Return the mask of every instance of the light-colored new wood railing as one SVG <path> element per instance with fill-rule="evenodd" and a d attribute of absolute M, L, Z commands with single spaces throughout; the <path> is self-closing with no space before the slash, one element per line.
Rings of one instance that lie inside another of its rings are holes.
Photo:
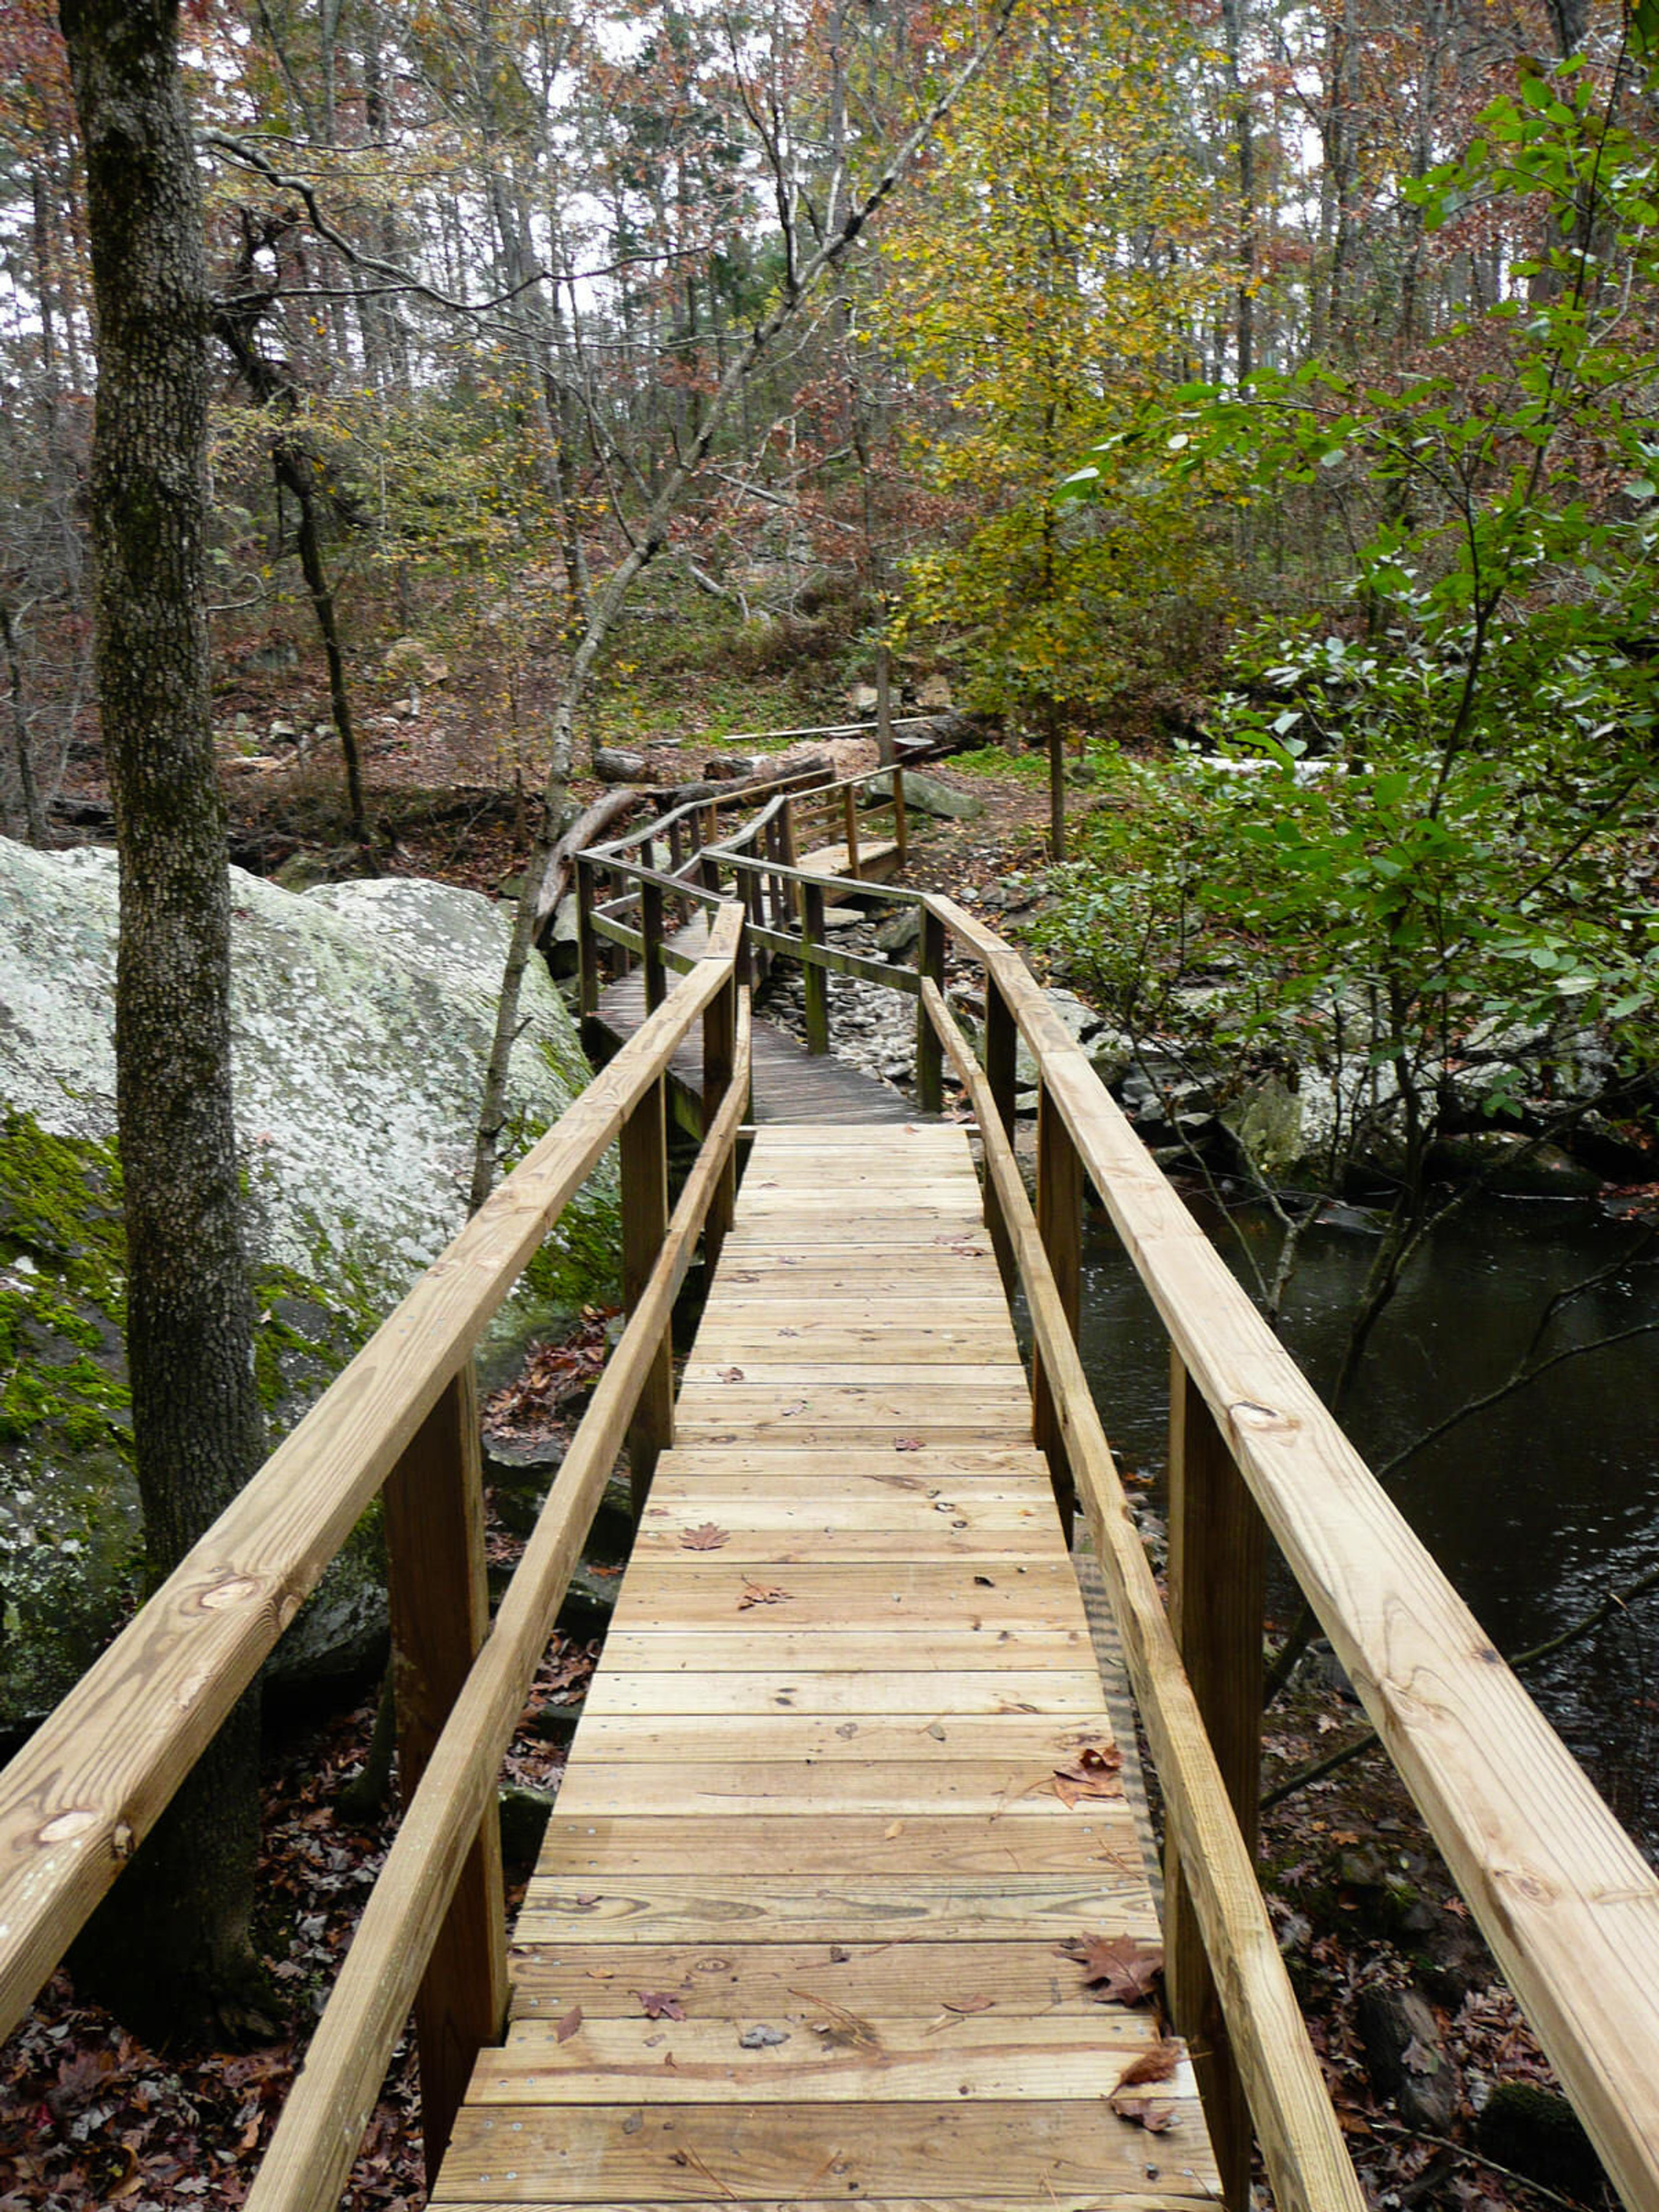
<path fill-rule="evenodd" d="M 201 1753 L 367 1505 L 384 1486 L 404 1818 L 249 2202 L 266 2212 L 336 2203 L 397 2039 L 416 2010 L 427 2167 L 434 2173 L 477 2051 L 503 2032 L 507 1993 L 495 1776 L 611 1468 L 626 1433 L 637 1489 L 671 1436 L 669 1317 L 701 1229 L 714 1253 L 731 1218 L 734 1140 L 748 1103 L 748 1008 L 737 979 L 743 913 L 725 904 L 690 974 L 504 1182 L 0 1778 L 0 2036 L 9 2033 Z M 626 1323 L 491 1627 L 486 1613 L 479 1443 L 471 1357 L 485 1327 L 574 1192 L 614 1141 L 621 1143 Z M 668 1208 L 665 1091 L 669 1057 L 702 1018 L 707 1114 L 703 1146 L 672 1216 Z"/>
<path fill-rule="evenodd" d="M 1169 1809 L 1166 1972 L 1176 2024 L 1195 2044 L 1206 2113 L 1232 2203 L 1248 2169 L 1247 2100 L 1282 2201 L 1347 2202 L 1286 2196 L 1297 2185 L 1285 2080 L 1282 2009 L 1264 1972 L 1264 1924 L 1236 1881 L 1238 1852 L 1216 1827 L 1218 1778 L 1232 1806 L 1247 1866 L 1254 1855 L 1261 1732 L 1263 1554 L 1270 1532 L 1307 1596 L 1627 2207 L 1659 2212 L 1659 1880 L 1389 1498 L 1157 1167 L 1014 950 L 947 899 L 928 897 L 927 909 L 985 978 L 984 1068 L 978 1067 L 932 979 L 921 997 L 974 1100 L 987 1149 L 987 1221 L 1006 1279 L 1024 1279 L 1036 1333 L 1036 1427 L 1064 1499 L 1075 1484 L 1109 1582 Z M 1169 1629 L 1152 1615 L 1139 1553 L 1076 1359 L 1081 1196 L 1092 1183 L 1160 1316 L 1171 1346 Z M 1036 1200 L 1029 1207 L 1006 1141 L 1014 1125 L 1016 1048 L 1022 1036 L 1037 1064 Z M 1211 1766 L 1188 1739 L 1194 1707 L 1209 1739 Z"/>

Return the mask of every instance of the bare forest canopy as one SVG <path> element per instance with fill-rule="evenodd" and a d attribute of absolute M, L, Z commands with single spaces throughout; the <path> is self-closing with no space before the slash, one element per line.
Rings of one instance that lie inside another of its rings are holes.
<path fill-rule="evenodd" d="M 822 648 L 880 635 L 1033 731 L 1182 729 L 1242 635 L 1267 614 L 1346 635 L 1433 619 L 1399 586 L 1380 597 L 1359 557 L 1385 521 L 1418 557 L 1425 590 L 1455 556 L 1460 497 L 1486 500 L 1547 428 L 1546 505 L 1581 504 L 1585 543 L 1604 520 L 1627 521 L 1640 459 L 1563 416 L 1583 380 L 1565 355 L 1606 333 L 1620 362 L 1652 361 L 1651 86 L 1620 9 L 1585 0 L 1030 0 L 890 202 L 865 229 L 727 410 L 661 538 L 665 580 L 710 615 L 729 617 L 734 652 Z M 653 501 L 696 447 L 712 398 L 753 330 L 855 210 L 896 146 L 984 36 L 990 9 L 868 0 L 325 0 L 195 6 L 185 11 L 185 58 L 208 198 L 216 389 L 213 638 L 224 672 L 313 650 L 325 611 L 337 719 L 350 709 L 350 677 L 415 632 L 434 662 L 489 673 L 469 703 L 497 763 L 540 781 L 537 703 L 581 637 L 598 580 L 650 528 Z M 83 483 L 95 376 L 79 157 L 62 45 L 50 0 L 15 0 L 0 27 L 0 609 L 4 611 L 5 797 L 15 826 L 40 823 L 90 717 Z M 1171 393 L 1328 369 L 1335 383 L 1301 388 L 1297 403 L 1327 426 L 1431 387 L 1458 418 L 1502 425 L 1479 452 L 1431 427 L 1414 465 L 1342 436 L 1271 472 L 1170 425 Z M 1091 507 L 1057 504 L 1055 492 L 1093 447 L 1113 457 Z M 1614 380 L 1623 421 L 1652 421 L 1650 373 Z M 1559 547 L 1507 586 L 1559 601 Z M 1533 313 L 1570 304 L 1575 328 L 1528 339 Z"/>

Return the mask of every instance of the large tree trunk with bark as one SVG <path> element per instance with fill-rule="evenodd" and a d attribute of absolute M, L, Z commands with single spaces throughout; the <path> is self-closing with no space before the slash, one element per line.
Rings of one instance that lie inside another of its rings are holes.
<path fill-rule="evenodd" d="M 199 185 L 176 65 L 176 0 L 61 0 L 85 155 L 100 368 L 91 493 L 101 714 L 122 866 L 117 995 L 118 1099 L 129 1261 L 128 1344 L 136 1455 L 149 1576 L 164 1577 L 248 1478 L 260 1453 L 261 1415 L 252 1370 L 252 1311 L 239 1213 L 228 1053 L 229 912 L 224 826 L 211 746 L 204 587 L 207 288 Z M 189 1780 L 95 1922 L 82 1958 L 131 2025 L 173 2040 L 236 2030 L 258 2012 L 264 1983 L 248 1938 L 258 1832 L 257 1710 L 249 1698 Z"/>

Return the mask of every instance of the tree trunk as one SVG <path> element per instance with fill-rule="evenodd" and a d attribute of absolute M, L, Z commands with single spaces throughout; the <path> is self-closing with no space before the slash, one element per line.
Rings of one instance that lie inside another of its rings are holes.
<path fill-rule="evenodd" d="M 362 787 L 360 756 L 356 737 L 332 592 L 323 559 L 315 498 L 306 474 L 313 461 L 305 449 L 296 450 L 283 443 L 276 450 L 275 465 L 278 479 L 294 494 L 299 510 L 296 547 L 324 647 L 329 680 L 332 717 L 341 749 L 347 788 L 349 825 L 354 839 L 366 856 L 370 854 L 371 838 Z"/>
<path fill-rule="evenodd" d="M 1059 713 L 1050 704 L 1047 713 L 1047 749 L 1048 752 L 1051 860 L 1057 864 L 1066 860 L 1064 726 Z"/>
<path fill-rule="evenodd" d="M 0 634 L 7 660 L 17 772 L 28 842 L 40 850 L 50 847 L 51 837 L 34 773 L 21 665 L 12 613 L 9 606 L 0 602 Z"/>
<path fill-rule="evenodd" d="M 223 816 L 212 757 L 204 598 L 207 287 L 199 180 L 177 72 L 175 0 L 62 0 L 84 152 L 100 370 L 90 497 L 96 580 L 98 682 L 122 869 L 115 1044 L 128 1256 L 128 1347 L 135 1448 L 149 1577 L 163 1577 L 246 1480 L 260 1454 L 261 1418 L 252 1367 L 252 1308 L 241 1234 L 231 1096 L 228 1007 L 230 916 Z M 249 1936 L 258 1835 L 257 1711 L 250 1694 L 186 1782 L 94 1924 L 89 1956 L 102 1985 L 133 2026 L 176 2039 L 244 2026 L 265 1992 Z"/>

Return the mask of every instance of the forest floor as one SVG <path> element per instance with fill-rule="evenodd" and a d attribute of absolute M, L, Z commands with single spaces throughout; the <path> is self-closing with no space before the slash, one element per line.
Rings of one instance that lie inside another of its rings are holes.
<path fill-rule="evenodd" d="M 1495 2137 L 1489 2120 L 1495 2085 L 1548 2087 L 1551 2075 L 1390 1766 L 1373 1753 L 1299 1789 L 1266 1814 L 1261 1855 L 1270 1905 L 1354 2161 L 1378 2208 L 1462 2208 L 1464 2212 L 1607 2212 L 1613 2198 L 1572 2131 Z M 0 2049 L 0 2212 L 161 2212 L 242 2201 L 385 1850 L 392 1820 L 354 1827 L 340 1816 L 339 1793 L 368 1756 L 377 1695 L 370 1684 L 345 1709 L 281 1723 L 267 1744 L 259 1942 L 286 2011 L 280 2035 L 268 2045 L 191 2056 L 144 2047 L 58 1972 L 23 2028 Z M 495 890 L 519 866 L 532 805 L 526 765 L 471 741 L 462 700 L 380 716 L 366 745 L 372 803 L 394 830 L 392 866 Z M 936 771 L 988 802 L 977 821 L 931 825 L 916 848 L 913 879 L 975 906 L 982 891 L 1042 862 L 1048 805 L 1038 759 L 982 757 Z M 275 854 L 338 841 L 337 779 L 319 743 L 289 765 L 241 773 L 230 782 L 239 833 Z M 351 2212 L 412 2212 L 423 2200 L 412 2058 L 400 2048 L 343 2202 Z M 1358 1733 L 1361 1716 L 1333 1668 L 1305 1665 L 1266 1729 L 1267 1788 Z M 554 1639 L 507 1761 L 507 1778 L 544 1790 L 556 1787 L 563 1757 L 556 1715 L 579 1698 L 598 1646 Z M 495 1419 L 559 1431 L 573 1425 L 604 1337 L 591 1318 L 566 1346 L 549 1348 L 495 1409 Z M 836 698 L 778 695 L 754 718 L 835 719 Z M 652 748 L 665 779 L 697 772 L 708 740 Z M 1386 1995 L 1413 1990 L 1426 2012 L 1402 2015 Z M 641 735 L 618 705 L 607 738 Z M 514 1541 L 492 1523 L 492 1557 L 510 1557 Z"/>

